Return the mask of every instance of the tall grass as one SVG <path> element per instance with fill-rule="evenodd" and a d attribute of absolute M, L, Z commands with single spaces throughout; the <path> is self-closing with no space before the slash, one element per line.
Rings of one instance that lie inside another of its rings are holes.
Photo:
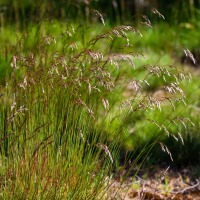
<path fill-rule="evenodd" d="M 176 108 L 173 103 L 184 102 L 184 91 L 179 87 L 181 80 L 191 78 L 188 74 L 170 65 L 159 66 L 147 65 L 141 67 L 135 66 L 134 59 L 138 57 L 143 60 L 145 56 L 141 53 L 131 51 L 132 47 L 127 36 L 128 32 L 138 37 L 143 37 L 139 30 L 130 26 L 118 26 L 90 38 L 86 38 L 85 29 L 67 24 L 66 28 L 58 36 L 49 35 L 41 25 L 33 36 L 27 31 L 14 47 L 10 49 L 7 55 L 10 64 L 9 68 L 0 88 L 0 129 L 1 133 L 0 144 L 0 177 L 1 199 L 97 199 L 108 198 L 109 181 L 113 171 L 117 168 L 122 145 L 128 134 L 132 134 L 134 126 L 136 126 L 137 119 L 143 117 L 146 112 L 162 110 L 165 106 L 173 112 Z M 181 123 L 185 126 L 185 121 L 190 120 L 171 115 L 160 119 L 152 119 L 144 117 L 145 123 L 151 123 L 156 131 L 161 130 L 169 135 L 174 135 L 168 129 L 171 124 Z M 143 159 L 155 143 L 159 143 L 158 137 L 155 141 L 147 144 L 134 161 L 127 160 L 128 164 L 133 167 L 137 161 Z M 151 85 L 150 81 L 154 77 L 164 80 L 161 85 L 152 92 L 146 93 Z M 127 66 L 132 67 L 132 71 L 135 76 L 127 81 L 123 74 L 123 67 L 127 68 Z M 161 98 L 154 95 L 157 90 L 165 93 Z M 171 156 L 171 154 L 166 145 L 160 143 L 162 148 Z M 123 95 L 126 90 L 131 90 L 132 96 Z M 95 10 L 96 15 L 104 22 L 102 15 Z"/>

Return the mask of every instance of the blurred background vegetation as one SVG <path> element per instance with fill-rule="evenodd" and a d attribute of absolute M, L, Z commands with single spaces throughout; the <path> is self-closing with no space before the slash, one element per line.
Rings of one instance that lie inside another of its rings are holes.
<path fill-rule="evenodd" d="M 126 23 L 128 21 L 134 21 L 141 16 L 140 15 L 145 13 L 151 17 L 150 10 L 154 7 L 166 16 L 166 20 L 172 23 L 176 22 L 182 22 L 190 20 L 195 20 L 200 12 L 195 8 L 199 8 L 200 2 L 199 0 L 184 0 L 186 1 L 179 0 L 175 1 L 171 0 L 109 0 L 38 0 L 34 1 L 30 0 L 0 0 L 1 24 L 3 20 L 11 23 L 15 22 L 16 23 L 20 22 L 25 25 L 27 23 L 31 21 L 36 22 L 42 19 L 49 18 L 80 20 L 80 19 L 88 20 L 89 18 L 90 9 L 96 9 L 100 11 L 110 22 Z"/>

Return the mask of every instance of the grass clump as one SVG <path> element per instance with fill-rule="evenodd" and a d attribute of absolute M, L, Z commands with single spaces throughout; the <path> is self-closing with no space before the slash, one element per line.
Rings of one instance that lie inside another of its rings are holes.
<path fill-rule="evenodd" d="M 5 85 L 1 87 L 1 100 L 3 103 L 1 107 L 1 132 L 3 133 L 1 137 L 1 179 L 2 197 L 8 199 L 10 198 L 15 199 L 24 198 L 29 199 L 42 198 L 61 199 L 65 198 L 74 199 L 94 199 L 97 195 L 102 196 L 101 192 L 104 187 L 104 180 L 108 174 L 112 171 L 111 165 L 114 161 L 112 155 L 112 148 L 107 147 L 106 135 L 100 134 L 100 130 L 95 128 L 96 120 L 96 116 L 100 107 L 103 107 L 102 101 L 107 105 L 106 93 L 110 92 L 113 87 L 112 80 L 108 72 L 101 63 L 103 58 L 101 54 L 89 49 L 82 49 L 80 52 L 76 51 L 76 44 L 67 39 L 68 35 L 66 37 L 68 48 L 62 52 L 57 52 L 57 45 L 54 36 L 43 36 L 35 41 L 34 45 L 35 50 L 28 44 L 29 40 L 29 36 L 25 35 L 16 48 L 17 50 L 11 59 L 12 72 L 8 74 L 8 78 Z M 113 149 L 118 149 L 114 145 Z M 98 169 L 103 167 L 103 171 Z"/>
<path fill-rule="evenodd" d="M 8 49 L 4 60 L 10 60 L 10 67 L 3 79 L 0 89 L 0 129 L 1 133 L 0 160 L 0 179 L 1 197 L 5 199 L 42 199 L 46 198 L 55 199 L 98 199 L 107 198 L 110 177 L 118 165 L 120 150 L 127 138 L 127 134 L 131 135 L 139 120 L 144 120 L 154 126 L 153 131 L 161 131 L 170 135 L 168 128 L 174 121 L 175 127 L 177 122 L 184 124 L 184 120 L 172 115 L 157 119 L 151 119 L 151 112 L 168 109 L 176 110 L 174 103 L 184 102 L 184 93 L 180 86 L 180 81 L 191 78 L 188 74 L 170 65 L 159 66 L 150 64 L 140 67 L 135 66 L 134 59 L 144 57 L 143 53 L 131 52 L 132 47 L 126 32 L 137 35 L 142 36 L 139 30 L 130 26 L 117 26 L 91 38 L 85 36 L 85 29 L 67 24 L 63 32 L 55 36 L 47 31 L 42 25 L 37 29 L 23 34 L 21 38 L 13 48 Z M 131 166 L 142 160 L 155 144 L 159 142 L 159 136 L 155 141 L 147 143 L 134 161 L 126 162 Z M 153 87 L 154 91 L 150 90 L 152 76 L 158 80 L 163 79 L 158 88 Z M 135 76 L 128 80 L 124 75 L 128 65 Z M 165 94 L 160 98 L 155 96 L 156 91 L 160 91 Z M 167 146 L 160 143 L 163 149 L 171 156 Z M 131 90 L 130 97 L 125 94 L 127 90 Z M 100 14 L 96 12 L 101 19 Z"/>

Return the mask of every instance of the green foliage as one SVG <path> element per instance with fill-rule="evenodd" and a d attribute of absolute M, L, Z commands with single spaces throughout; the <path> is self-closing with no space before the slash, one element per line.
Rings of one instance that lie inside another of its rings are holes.
<path fill-rule="evenodd" d="M 0 57 L 0 75 L 1 73 L 0 78 L 0 83 L 1 85 L 5 85 L 5 78 L 9 75 L 11 71 L 11 67 L 8 61 L 5 60 Z"/>

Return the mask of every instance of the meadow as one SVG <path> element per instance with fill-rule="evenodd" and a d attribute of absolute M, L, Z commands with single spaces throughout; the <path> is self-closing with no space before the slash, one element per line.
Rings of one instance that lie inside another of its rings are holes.
<path fill-rule="evenodd" d="M 0 187 L 0 199 L 107 199 L 111 198 L 110 190 L 114 176 L 119 173 L 122 185 L 134 170 L 134 178 L 140 168 L 146 169 L 151 166 L 157 165 L 165 168 L 170 165 L 177 168 L 182 168 L 190 166 L 199 166 L 200 158 L 199 113 L 199 65 L 193 66 L 198 60 L 193 55 L 192 49 L 198 48 L 198 34 L 200 23 L 193 21 L 170 27 L 168 23 L 164 22 L 160 13 L 156 11 L 155 16 L 159 23 L 151 24 L 147 18 L 143 18 L 142 25 L 114 25 L 105 19 L 99 11 L 93 9 L 91 21 L 83 22 L 51 19 L 25 25 L 19 22 L 12 24 L 1 23 L 0 36 L 1 40 L 0 65 Z M 117 196 L 116 190 L 113 196 Z"/>

